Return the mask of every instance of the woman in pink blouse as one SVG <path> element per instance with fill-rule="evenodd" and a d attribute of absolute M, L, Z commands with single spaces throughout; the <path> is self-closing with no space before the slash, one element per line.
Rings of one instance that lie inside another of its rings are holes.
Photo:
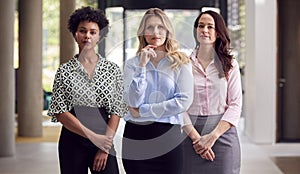
<path fill-rule="evenodd" d="M 185 161 L 184 166 L 184 174 L 208 173 L 211 174 L 238 174 L 240 171 L 240 161 L 241 157 L 239 140 L 236 128 L 241 114 L 242 100 L 242 93 L 240 73 L 238 63 L 230 53 L 230 40 L 224 20 L 218 13 L 211 11 L 204 11 L 196 19 L 194 25 L 194 37 L 196 41 L 196 47 L 190 57 L 193 65 L 194 85 L 194 100 L 188 111 L 189 117 L 185 114 L 185 124 L 183 128 L 189 137 L 184 142 Z"/>

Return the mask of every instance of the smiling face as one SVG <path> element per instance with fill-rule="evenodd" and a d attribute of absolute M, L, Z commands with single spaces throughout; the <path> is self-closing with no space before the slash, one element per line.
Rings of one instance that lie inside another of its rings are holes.
<path fill-rule="evenodd" d="M 215 22 L 212 16 L 208 14 L 203 14 L 199 19 L 197 29 L 197 39 L 199 43 L 203 45 L 205 44 L 209 44 L 213 45 L 215 43 L 217 36 L 216 30 L 215 27 Z"/>
<path fill-rule="evenodd" d="M 162 50 L 164 50 L 164 44 L 166 40 L 167 32 L 167 30 L 162 21 L 158 16 L 151 16 L 146 20 L 144 32 L 144 37 L 146 41 L 149 45 L 152 45 L 157 46 L 157 49 Z"/>
<path fill-rule="evenodd" d="M 100 30 L 98 24 L 94 22 L 84 21 L 83 21 L 79 23 L 77 30 L 75 34 L 75 38 L 77 43 L 78 43 L 80 53 L 83 49 L 93 49 L 97 44 L 100 38 Z"/>

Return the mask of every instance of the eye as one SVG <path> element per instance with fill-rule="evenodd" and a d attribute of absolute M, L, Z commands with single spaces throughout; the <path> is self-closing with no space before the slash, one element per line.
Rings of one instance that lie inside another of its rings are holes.
<path fill-rule="evenodd" d="M 81 29 L 80 28 L 79 33 L 84 34 L 88 31 L 85 31 L 87 30 Z"/>
<path fill-rule="evenodd" d="M 211 29 L 216 29 L 212 26 L 208 26 L 208 29 L 213 30 Z"/>
<path fill-rule="evenodd" d="M 153 26 L 150 26 L 150 25 L 145 28 L 148 30 L 152 30 L 153 28 Z"/>
<path fill-rule="evenodd" d="M 90 31 L 91 35 L 96 35 L 98 33 L 95 31 L 91 31 L 91 33 Z"/>
<path fill-rule="evenodd" d="M 202 24 L 198 24 L 198 28 L 202 28 L 201 29 L 205 27 L 206 26 Z"/>
<path fill-rule="evenodd" d="M 159 25 L 158 27 L 159 29 L 163 29 L 166 28 L 162 25 Z"/>

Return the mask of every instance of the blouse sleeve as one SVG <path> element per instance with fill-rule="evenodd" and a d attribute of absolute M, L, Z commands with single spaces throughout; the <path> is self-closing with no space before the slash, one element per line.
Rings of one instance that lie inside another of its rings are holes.
<path fill-rule="evenodd" d="M 178 77 L 176 83 L 177 87 L 173 97 L 168 100 L 159 103 L 143 104 L 139 107 L 139 109 L 141 117 L 148 117 L 153 116 L 157 118 L 169 117 L 174 115 L 179 114 L 187 110 L 192 103 L 193 99 L 193 81 L 192 68 L 191 64 L 187 64 L 182 66 Z"/>
<path fill-rule="evenodd" d="M 124 99 L 127 103 L 129 106 L 137 108 L 142 104 L 144 103 L 145 92 L 147 87 L 146 76 L 146 68 L 144 67 L 140 67 L 136 64 L 134 63 L 135 59 L 133 58 L 125 62 L 124 75 Z"/>
<path fill-rule="evenodd" d="M 233 67 L 231 71 L 229 72 L 227 96 L 227 104 L 228 106 L 222 118 L 222 120 L 224 120 L 230 123 L 235 126 L 239 125 L 238 124 L 241 113 L 242 103 L 242 89 L 240 72 L 238 63 L 234 58 L 233 63 Z"/>
<path fill-rule="evenodd" d="M 63 83 L 63 71 L 61 67 L 57 70 L 54 80 L 54 81 L 52 93 L 49 107 L 47 115 L 51 116 L 53 122 L 57 122 L 57 120 L 55 116 L 55 114 L 58 114 L 69 111 L 69 109 L 68 107 L 70 104 L 67 99 L 67 95 L 65 90 L 65 86 Z"/>
<path fill-rule="evenodd" d="M 113 94 L 113 104 L 111 110 L 111 114 L 114 114 L 118 116 L 122 117 L 126 114 L 127 110 L 127 106 L 123 98 L 123 94 L 122 96 L 124 90 L 123 81 L 123 75 L 119 67 L 118 68 L 117 64 L 114 73 L 115 71 L 115 88 Z"/>

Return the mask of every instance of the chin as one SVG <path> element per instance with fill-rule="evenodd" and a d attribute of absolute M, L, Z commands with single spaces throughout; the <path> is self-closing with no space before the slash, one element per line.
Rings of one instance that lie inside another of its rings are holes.
<path fill-rule="evenodd" d="M 163 43 L 165 42 L 155 42 L 150 44 L 153 45 L 159 47 L 165 44 Z"/>
<path fill-rule="evenodd" d="M 199 43 L 203 45 L 213 45 L 213 43 L 209 41 L 200 41 Z"/>

